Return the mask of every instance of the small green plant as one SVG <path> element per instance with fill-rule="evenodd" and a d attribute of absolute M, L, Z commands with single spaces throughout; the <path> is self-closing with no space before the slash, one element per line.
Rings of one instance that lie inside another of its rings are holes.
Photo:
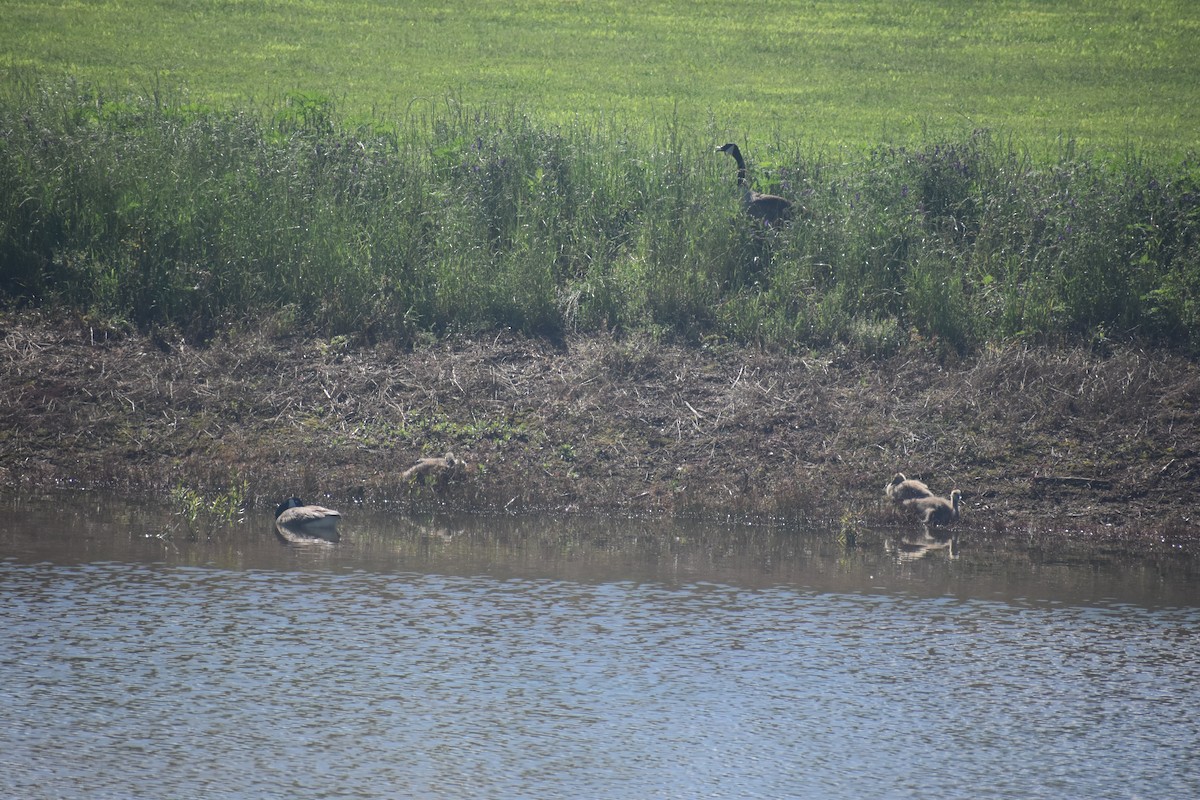
<path fill-rule="evenodd" d="M 845 550 L 853 550 L 857 545 L 857 531 L 859 522 L 855 515 L 851 510 L 847 509 L 842 512 L 839 521 L 837 539 L 838 544 Z"/>
<path fill-rule="evenodd" d="M 201 495 L 188 487 L 178 484 L 171 490 L 171 502 L 175 515 L 180 518 L 189 530 L 194 530 L 205 511 L 205 503 Z"/>
<path fill-rule="evenodd" d="M 170 499 L 175 514 L 187 529 L 189 537 L 194 539 L 202 532 L 206 532 L 219 525 L 227 525 L 243 521 L 248 493 L 248 483 L 243 480 L 235 480 L 228 488 L 211 493 L 202 493 L 182 484 L 176 484 L 171 491 Z"/>

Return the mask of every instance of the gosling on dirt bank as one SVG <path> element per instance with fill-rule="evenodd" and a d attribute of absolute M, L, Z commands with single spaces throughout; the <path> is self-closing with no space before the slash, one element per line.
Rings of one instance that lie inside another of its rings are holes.
<path fill-rule="evenodd" d="M 945 525 L 958 521 L 960 517 L 960 510 L 961 492 L 956 489 L 952 491 L 949 499 L 934 496 L 914 499 L 904 501 L 904 506 L 909 509 L 915 511 L 926 526 Z"/>
<path fill-rule="evenodd" d="M 318 505 L 307 505 L 300 498 L 292 497 L 278 505 L 275 513 L 276 531 L 284 539 L 291 542 L 307 540 L 322 540 L 335 543 L 341 539 L 336 527 L 342 518 L 338 511 Z"/>
<path fill-rule="evenodd" d="M 401 480 L 407 480 L 425 475 L 441 475 L 466 465 L 451 452 L 447 452 L 444 456 L 422 458 L 413 466 L 402 473 Z"/>
<path fill-rule="evenodd" d="M 886 495 L 893 503 L 900 504 L 908 500 L 932 497 L 933 493 L 925 483 L 914 479 L 906 479 L 903 473 L 897 472 L 885 488 Z"/>

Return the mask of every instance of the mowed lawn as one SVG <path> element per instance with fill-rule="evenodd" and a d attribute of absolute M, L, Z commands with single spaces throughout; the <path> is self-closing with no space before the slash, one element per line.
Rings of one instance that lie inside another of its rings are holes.
<path fill-rule="evenodd" d="M 447 102 L 508 104 L 551 120 L 606 115 L 637 127 L 675 125 L 691 134 L 762 142 L 772 139 L 835 147 L 921 140 L 985 127 L 1033 147 L 1060 147 L 1063 137 L 1101 149 L 1183 154 L 1200 144 L 1200 7 L 1194 0 L 1006 0 L 972 4 L 954 0 L 802 0 L 659 2 L 655 0 L 467 2 L 458 0 L 0 0 L 0 67 L 7 80 L 68 74 L 114 91 L 186 90 L 195 103 L 274 102 L 293 91 L 331 97 L 348 116 L 391 118 L 434 111 Z"/>

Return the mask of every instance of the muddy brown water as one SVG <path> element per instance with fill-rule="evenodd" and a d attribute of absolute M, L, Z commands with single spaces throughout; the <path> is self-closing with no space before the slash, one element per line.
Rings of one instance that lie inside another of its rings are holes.
<path fill-rule="evenodd" d="M 165 510 L 94 494 L 0 500 L 0 797 L 213 797 L 633 798 L 1200 797 L 1200 570 L 1191 556 L 1040 547 L 1035 542 L 976 540 L 965 530 L 957 554 L 901 547 L 903 529 L 850 532 L 621 519 L 407 515 L 347 508 L 342 544 L 296 548 L 276 541 L 266 511 L 247 524 L 201 530 L 195 540 Z"/>

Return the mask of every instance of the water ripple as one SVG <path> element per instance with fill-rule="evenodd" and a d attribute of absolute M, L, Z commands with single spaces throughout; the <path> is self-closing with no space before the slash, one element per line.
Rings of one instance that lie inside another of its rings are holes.
<path fill-rule="evenodd" d="M 410 573 L 245 570 L 106 562 L 59 566 L 0 562 L 0 599 L 8 643 L 0 657 L 0 794 L 32 798 L 199 794 L 208 797 L 258 797 L 289 792 L 337 796 L 677 798 L 718 797 L 1108 797 L 1200 795 L 1195 704 L 1200 694 L 1200 611 L 1194 608 L 1145 609 L 1133 606 L 1059 606 L 881 593 L 821 592 L 787 585 L 750 589 L 702 581 L 676 585 Z"/>

